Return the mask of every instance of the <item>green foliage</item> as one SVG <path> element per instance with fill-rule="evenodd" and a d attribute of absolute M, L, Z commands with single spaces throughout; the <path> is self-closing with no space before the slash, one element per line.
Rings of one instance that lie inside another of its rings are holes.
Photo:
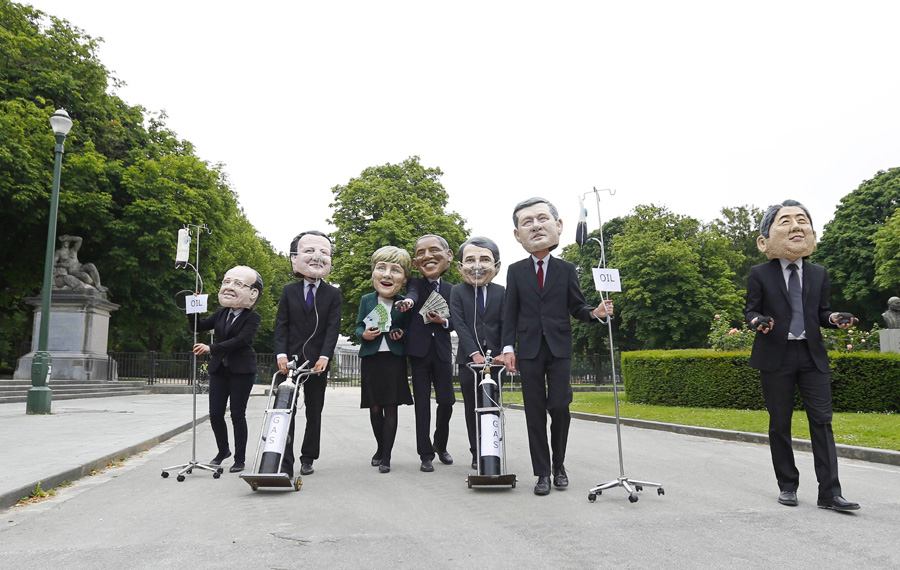
<path fill-rule="evenodd" d="M 756 333 L 748 329 L 745 322 L 741 319 L 737 319 L 727 314 L 715 314 L 710 325 L 710 332 L 708 338 L 709 347 L 714 350 L 721 351 L 747 351 L 751 349 Z"/>
<path fill-rule="evenodd" d="M 692 218 L 676 215 L 665 208 L 652 206 L 638 206 L 626 220 L 622 234 L 616 237 L 615 246 L 608 251 L 609 266 L 618 268 L 622 279 L 622 294 L 617 296 L 617 313 L 621 318 L 620 330 L 627 331 L 625 337 L 633 337 L 636 346 L 648 348 L 683 348 L 706 346 L 708 324 L 717 307 L 736 314 L 741 306 L 741 298 L 731 279 L 733 274 L 727 262 L 730 256 L 727 239 L 701 230 L 699 222 Z"/>
<path fill-rule="evenodd" d="M 861 331 L 856 324 L 848 329 L 839 329 L 823 328 L 821 332 L 828 352 L 844 353 L 871 352 L 880 352 L 880 339 L 878 334 L 879 328 L 876 324 L 870 331 Z"/>
<path fill-rule="evenodd" d="M 416 239 L 425 234 L 438 234 L 446 239 L 455 256 L 457 248 L 469 235 L 460 214 L 446 211 L 448 195 L 439 180 L 442 173 L 439 168 L 427 168 L 420 165 L 418 156 L 412 156 L 400 163 L 366 168 L 358 177 L 332 189 L 334 197 L 332 218 L 328 221 L 337 228 L 332 237 L 334 244 L 334 260 L 331 279 L 340 286 L 343 298 L 341 333 L 353 339 L 359 303 L 362 296 L 372 291 L 370 255 L 381 246 L 391 245 L 403 248 L 412 253 Z M 460 278 L 454 262 L 444 278 L 453 283 L 459 282 Z"/>
<path fill-rule="evenodd" d="M 601 254 L 601 248 L 599 243 L 600 231 L 596 230 L 588 235 L 589 239 L 583 248 L 579 248 L 577 244 L 568 245 L 562 249 L 560 257 L 576 265 L 579 278 L 579 284 L 587 302 L 596 308 L 601 302 L 601 295 L 596 289 L 593 279 L 592 269 L 599 266 Z M 590 355 L 608 352 L 608 326 L 600 326 L 595 322 L 587 323 L 572 319 L 573 351 L 575 355 Z M 609 251 L 611 245 L 614 241 L 616 234 L 620 233 L 624 223 L 623 218 L 616 218 L 604 224 L 603 233 L 604 250 Z M 620 337 L 621 333 L 615 318 L 612 325 L 618 346 L 627 346 L 629 341 Z M 617 302 L 617 293 L 607 296 Z"/>
<path fill-rule="evenodd" d="M 721 218 L 714 220 L 705 227 L 707 231 L 727 241 L 730 254 L 726 256 L 726 260 L 733 274 L 732 281 L 739 290 L 743 291 L 746 286 L 750 268 L 754 265 L 767 261 L 765 255 L 758 250 L 756 241 L 759 234 L 758 229 L 759 222 L 764 212 L 755 206 L 744 205 L 736 207 L 721 209 Z"/>
<path fill-rule="evenodd" d="M 764 405 L 758 371 L 749 367 L 749 352 L 722 352 L 707 350 L 679 350 L 675 351 L 641 351 L 622 354 L 621 364 L 628 402 L 661 405 L 730 408 L 741 409 L 763 409 Z"/>
<path fill-rule="evenodd" d="M 763 409 L 764 405 L 758 371 L 749 366 L 749 351 L 722 352 L 707 350 L 685 350 L 681 351 L 641 351 L 622 354 L 621 365 L 628 402 L 658 405 L 745 409 Z M 847 354 L 831 352 L 829 356 L 832 370 L 832 395 L 834 410 L 840 412 L 900 412 L 900 354 L 865 352 Z M 798 394 L 795 399 L 796 408 L 801 409 L 801 402 Z"/>
<path fill-rule="evenodd" d="M 900 289 L 900 210 L 897 210 L 889 217 L 884 225 L 876 231 L 872 238 L 875 248 L 874 260 L 875 264 L 875 285 L 883 290 L 893 292 L 892 296 L 896 296 Z"/>
<path fill-rule="evenodd" d="M 816 250 L 812 256 L 812 261 L 827 266 L 832 286 L 831 305 L 836 310 L 851 312 L 869 325 L 881 322 L 880 314 L 884 311 L 887 299 L 898 292 L 886 292 L 882 289 L 900 281 L 896 276 L 894 259 L 897 253 L 896 222 L 890 225 L 889 220 L 895 213 L 900 202 L 900 168 L 894 168 L 887 171 L 880 171 L 870 180 L 865 181 L 855 190 L 842 199 L 831 222 L 825 225 L 824 232 Z M 876 246 L 881 243 L 881 259 L 876 262 Z M 884 265 L 879 280 L 876 264 Z"/>
<path fill-rule="evenodd" d="M 201 269 L 206 291 L 215 297 L 222 274 L 234 264 L 248 265 L 260 271 L 266 286 L 259 308 L 263 318 L 260 335 L 263 350 L 270 342 L 280 285 L 287 280 L 286 261 L 261 239 L 243 214 L 221 168 L 198 159 L 190 142 L 180 140 L 164 125 L 164 114 L 156 117 L 108 92 L 119 85 L 97 58 L 98 42 L 67 22 L 22 5 L 0 1 L 0 225 L 13 230 L 0 233 L 0 313 L 13 316 L 0 327 L 0 360 L 4 364 L 21 352 L 29 333 L 27 325 L 22 339 L 22 320 L 31 321 L 24 297 L 40 295 L 52 180 L 54 137 L 47 120 L 56 108 L 66 108 L 74 122 L 65 144 L 57 232 L 85 238 L 78 259 L 96 264 L 111 301 L 122 306 L 111 318 L 110 350 L 184 350 L 191 341 L 184 313 L 176 308 L 171 297 L 179 290 L 194 288 L 193 272 L 174 269 L 173 259 L 176 231 L 186 224 L 207 224 L 213 233 L 201 237 Z"/>

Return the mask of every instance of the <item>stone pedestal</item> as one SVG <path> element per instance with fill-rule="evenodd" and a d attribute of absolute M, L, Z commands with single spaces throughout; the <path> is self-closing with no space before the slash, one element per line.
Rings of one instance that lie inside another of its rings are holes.
<path fill-rule="evenodd" d="M 87 289 L 78 292 L 67 289 L 54 289 L 51 296 L 48 349 L 52 357 L 51 382 L 57 380 L 105 381 L 109 379 L 109 360 L 107 354 L 109 319 L 112 312 L 118 309 L 118 305 L 107 300 L 104 294 L 94 289 Z M 35 307 L 32 348 L 31 352 L 20 358 L 14 375 L 14 379 L 31 379 L 31 367 L 37 347 L 42 313 L 42 300 L 39 296 L 25 299 L 27 303 Z M 114 366 L 112 379 L 116 380 Z"/>
<path fill-rule="evenodd" d="M 883 329 L 879 331 L 881 352 L 900 352 L 900 329 Z"/>

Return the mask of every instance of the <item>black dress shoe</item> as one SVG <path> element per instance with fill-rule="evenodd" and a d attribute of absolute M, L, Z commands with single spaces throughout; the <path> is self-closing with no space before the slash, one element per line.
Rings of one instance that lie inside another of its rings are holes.
<path fill-rule="evenodd" d="M 449 465 L 453 463 L 453 460 L 450 454 L 446 450 L 440 451 L 435 446 L 434 450 L 440 462 L 446 465 Z"/>
<path fill-rule="evenodd" d="M 859 510 L 861 505 L 846 500 L 840 495 L 836 495 L 832 497 L 824 499 L 818 499 L 817 504 L 819 508 L 836 510 L 837 511 L 844 511 Z"/>
<path fill-rule="evenodd" d="M 553 481 L 553 485 L 558 488 L 563 488 L 568 486 L 568 480 L 566 472 L 564 466 L 560 466 L 560 467 L 554 470 Z"/>
<path fill-rule="evenodd" d="M 431 460 L 426 459 L 421 461 L 420 471 L 425 472 L 433 472 L 434 470 L 433 464 L 432 460 Z"/>
<path fill-rule="evenodd" d="M 548 495 L 550 491 L 550 476 L 539 476 L 534 488 L 534 494 L 539 495 Z"/>
<path fill-rule="evenodd" d="M 236 461 L 235 462 L 229 469 L 229 472 L 234 473 L 238 472 L 243 471 L 245 467 L 245 463 Z"/>
<path fill-rule="evenodd" d="M 382 473 L 389 473 L 391 469 L 390 464 L 382 463 L 379 466 L 379 472 Z"/>
<path fill-rule="evenodd" d="M 478 469 L 477 460 L 474 460 L 474 458 L 471 464 L 471 468 L 472 470 L 476 470 Z"/>
<path fill-rule="evenodd" d="M 778 502 L 783 505 L 790 506 L 798 506 L 799 502 L 795 491 L 782 491 L 779 495 Z"/>
<path fill-rule="evenodd" d="M 371 466 L 375 467 L 379 467 L 381 463 L 382 458 L 378 454 L 374 455 L 373 456 L 371 460 Z"/>
<path fill-rule="evenodd" d="M 314 473 L 314 470 L 311 463 L 301 463 L 300 474 L 303 475 L 310 475 Z"/>
<path fill-rule="evenodd" d="M 219 452 L 208 464 L 215 466 L 219 466 L 224 459 L 226 459 L 232 455 L 230 451 L 226 452 Z"/>

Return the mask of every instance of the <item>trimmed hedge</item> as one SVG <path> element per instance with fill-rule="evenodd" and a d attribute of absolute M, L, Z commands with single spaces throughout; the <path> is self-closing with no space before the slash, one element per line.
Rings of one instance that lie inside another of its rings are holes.
<path fill-rule="evenodd" d="M 635 403 L 689 407 L 705 407 L 743 409 L 765 409 L 758 371 L 749 366 L 749 351 L 725 352 L 711 350 L 628 351 L 621 355 L 621 366 L 626 392 L 627 401 Z M 867 352 L 845 353 L 831 352 L 829 356 L 832 370 L 832 393 L 834 410 L 840 412 L 900 412 L 900 354 Z M 798 393 L 796 399 L 797 409 L 803 408 Z"/>

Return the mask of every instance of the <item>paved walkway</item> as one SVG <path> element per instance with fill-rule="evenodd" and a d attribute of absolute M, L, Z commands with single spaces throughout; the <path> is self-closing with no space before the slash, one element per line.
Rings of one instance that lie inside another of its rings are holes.
<path fill-rule="evenodd" d="M 508 470 L 519 477 L 516 489 L 467 489 L 468 461 L 461 406 L 451 421 L 452 466 L 436 464 L 434 474 L 418 471 L 412 407 L 402 407 L 391 473 L 383 475 L 368 465 L 374 446 L 366 411 L 359 409 L 358 389 L 334 388 L 327 392 L 323 429 L 323 456 L 299 493 L 262 489 L 254 493 L 244 481 L 226 471 L 219 480 L 196 470 L 182 483 L 160 477 L 161 469 L 187 461 L 192 456 L 191 395 L 153 395 L 55 402 L 50 416 L 26 416 L 23 405 L 0 405 L 0 496 L 6 505 L 27 494 L 39 480 L 45 490 L 127 456 L 124 466 L 81 480 L 44 503 L 6 510 L 0 525 L 0 567 L 21 569 L 55 567 L 134 568 L 239 566 L 249 568 L 358 568 L 371 565 L 399 568 L 454 568 L 478 566 L 513 569 L 614 567 L 619 568 L 898 568 L 896 522 L 900 516 L 900 466 L 841 458 L 841 477 L 847 499 L 861 502 L 863 509 L 849 515 L 815 509 L 815 483 L 811 454 L 796 454 L 801 475 L 800 507 L 779 506 L 767 446 L 651 429 L 622 428 L 626 475 L 664 484 L 665 496 L 646 488 L 632 505 L 623 489 L 608 489 L 592 504 L 587 499 L 589 488 L 619 475 L 615 426 L 601 422 L 573 419 L 567 461 L 571 487 L 542 498 L 534 496 L 523 412 L 513 409 L 507 413 Z M 207 421 L 197 429 L 197 459 L 208 460 L 214 448 Z M 259 432 L 265 398 L 253 397 L 248 410 L 251 436 Z M 162 445 L 154 444 L 180 431 Z"/>
<path fill-rule="evenodd" d="M 146 450 L 180 433 L 192 429 L 193 400 L 189 394 L 155 394 L 149 395 L 54 401 L 49 415 L 26 415 L 24 403 L 0 404 L 0 453 L 6 462 L 0 471 L 0 510 L 13 504 L 33 491 L 39 482 L 44 490 L 51 489 L 66 481 L 73 481 L 103 468 L 108 464 Z M 622 419 L 624 426 L 767 445 L 767 437 L 760 434 L 665 424 L 658 422 Z M 840 445 L 839 456 L 848 458 L 900 466 L 900 452 Z M 573 419 L 613 424 L 613 417 L 573 413 Z M 203 424 L 207 418 L 207 398 L 201 394 L 197 400 L 198 423 Z M 795 449 L 809 451 L 809 441 L 795 439 Z M 253 395 L 262 397 L 268 386 L 256 385 Z M 198 450 L 197 460 L 208 461 L 209 450 Z M 355 388 L 330 389 L 351 395 L 359 392 Z M 251 434 L 257 427 L 252 416 L 249 421 Z M 454 417 L 457 423 L 463 423 L 461 412 Z M 208 425 L 200 425 L 199 429 L 208 430 Z"/>

